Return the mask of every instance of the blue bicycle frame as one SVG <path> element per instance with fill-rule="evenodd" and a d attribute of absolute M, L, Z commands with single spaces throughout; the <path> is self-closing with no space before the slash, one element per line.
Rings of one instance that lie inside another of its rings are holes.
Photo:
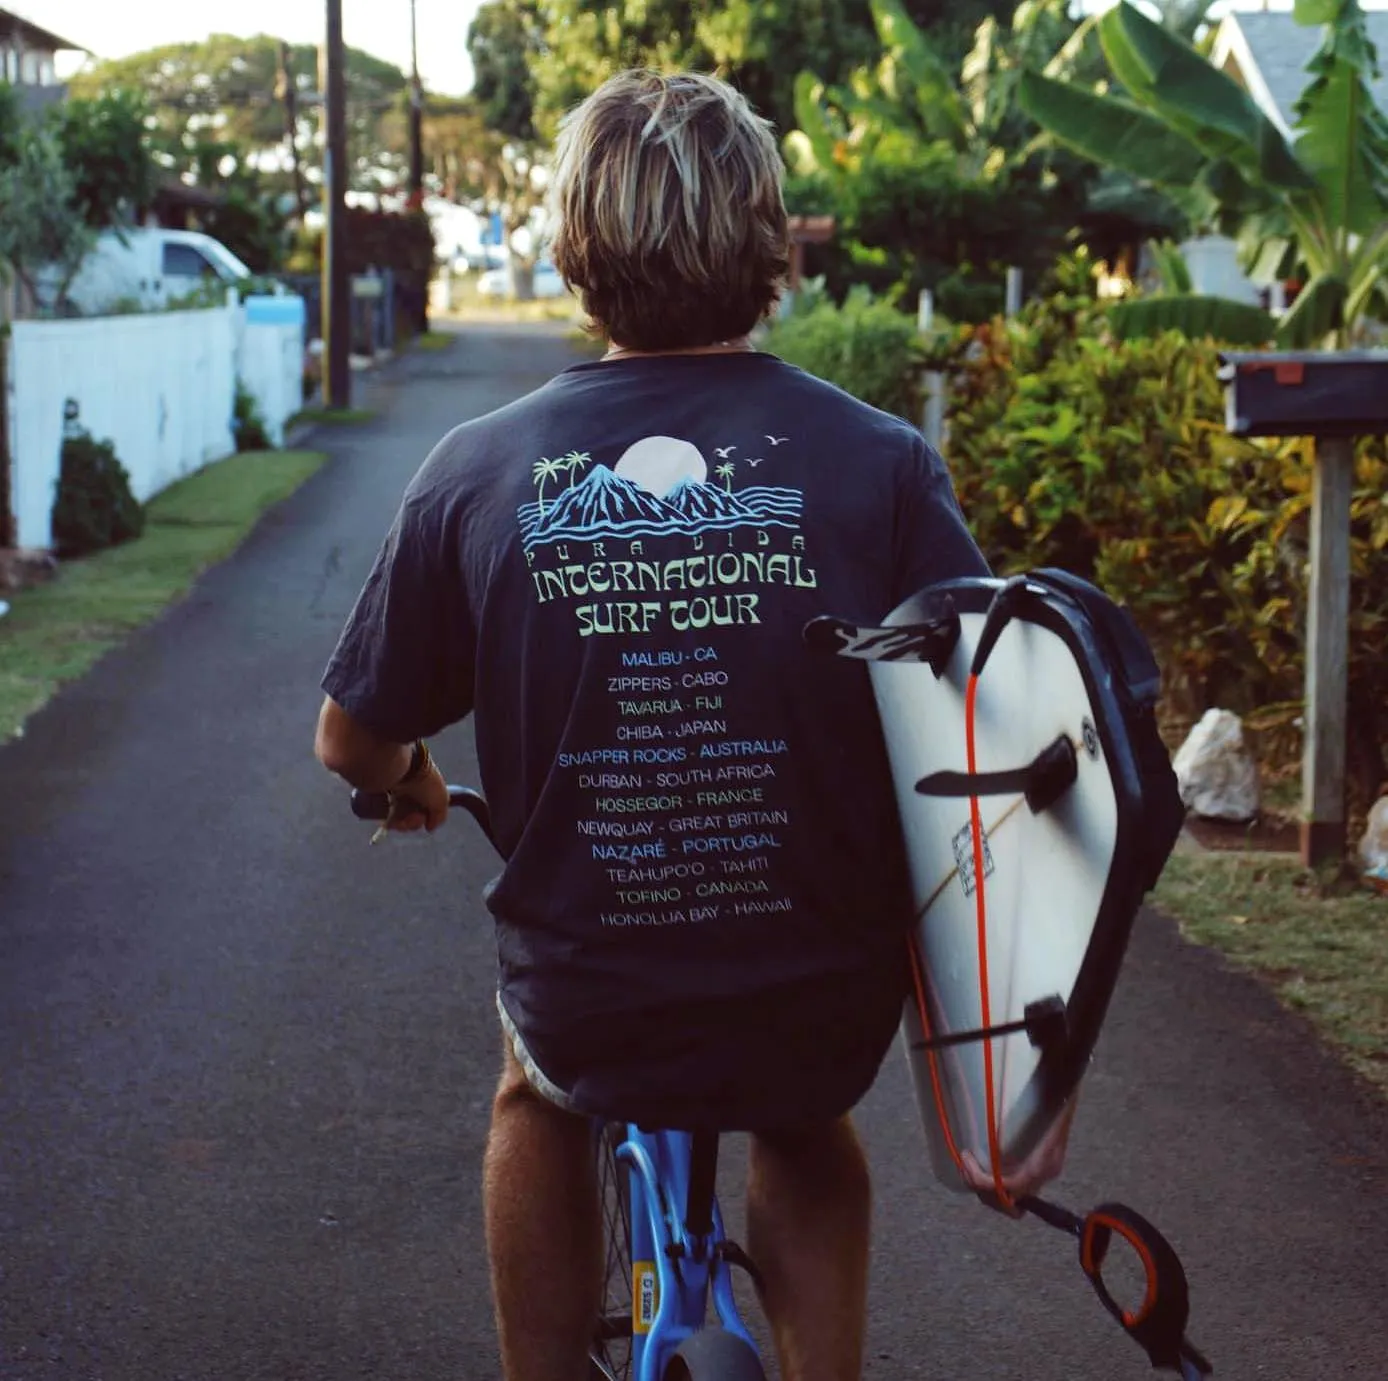
<path fill-rule="evenodd" d="M 677 1132 L 646 1132 L 631 1124 L 615 1154 L 627 1169 L 630 1189 L 630 1237 L 632 1277 L 632 1381 L 659 1381 L 666 1365 L 683 1340 L 704 1326 L 710 1292 L 721 1327 L 756 1347 L 741 1318 L 733 1294 L 730 1265 L 721 1252 L 726 1239 L 712 1181 L 717 1141 Z M 707 1200 L 707 1220 L 699 1222 L 701 1202 Z"/>

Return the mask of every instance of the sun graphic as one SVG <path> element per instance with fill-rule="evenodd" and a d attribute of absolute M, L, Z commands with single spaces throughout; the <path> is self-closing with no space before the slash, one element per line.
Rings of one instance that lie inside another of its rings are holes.
<path fill-rule="evenodd" d="M 649 436 L 635 443 L 624 452 L 614 468 L 617 475 L 659 497 L 664 496 L 683 480 L 705 482 L 708 474 L 707 464 L 698 447 L 686 441 L 666 436 Z"/>

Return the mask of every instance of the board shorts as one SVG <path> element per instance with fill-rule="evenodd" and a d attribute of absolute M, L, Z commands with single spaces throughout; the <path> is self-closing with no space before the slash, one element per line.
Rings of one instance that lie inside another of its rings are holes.
<path fill-rule="evenodd" d="M 904 942 L 898 959 L 864 970 L 799 981 L 756 994 L 633 1013 L 539 1039 L 519 1028 L 499 991 L 496 1001 L 504 1033 L 532 1088 L 548 1101 L 569 1112 L 659 1130 L 775 1133 L 844 1116 L 868 1092 L 898 1032 L 909 976 Z"/>

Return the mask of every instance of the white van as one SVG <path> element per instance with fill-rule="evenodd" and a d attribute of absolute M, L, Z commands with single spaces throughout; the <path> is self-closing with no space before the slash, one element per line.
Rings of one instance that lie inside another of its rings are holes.
<path fill-rule="evenodd" d="M 231 287 L 252 277 L 251 270 L 220 242 L 201 232 L 152 228 L 104 231 L 69 287 L 67 301 L 84 316 L 99 315 L 119 306 L 127 309 L 137 304 L 140 310 L 158 310 L 210 281 Z"/>

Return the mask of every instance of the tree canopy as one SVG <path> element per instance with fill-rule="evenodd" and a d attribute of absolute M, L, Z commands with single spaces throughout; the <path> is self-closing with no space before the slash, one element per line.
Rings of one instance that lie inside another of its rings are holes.
<path fill-rule="evenodd" d="M 794 127 L 794 85 L 799 72 L 810 69 L 834 84 L 873 57 L 878 45 L 869 0 L 620 0 L 555 0 L 544 7 L 543 46 L 531 61 L 541 128 L 551 129 L 558 116 L 614 72 L 628 66 L 682 67 L 715 72 L 734 83 L 782 132 Z M 987 16 L 1011 14 L 1013 0 L 908 0 L 904 8 L 913 22 L 927 31 L 947 60 L 957 63 L 967 51 L 977 24 Z M 493 0 L 497 6 L 514 7 L 528 0 Z"/>
<path fill-rule="evenodd" d="M 282 40 L 263 34 L 247 38 L 215 33 L 203 41 L 170 44 L 97 64 L 72 78 L 71 92 L 80 97 L 120 88 L 143 92 L 149 105 L 152 144 L 161 165 L 175 175 L 196 177 L 208 145 L 221 145 L 286 187 L 288 126 L 281 70 Z M 345 52 L 349 150 L 356 183 L 369 184 L 384 160 L 393 169 L 395 159 L 380 135 L 383 118 L 406 100 L 407 76 L 397 66 L 350 46 Z M 287 75 L 297 98 L 296 144 L 308 145 L 317 121 L 318 51 L 314 45 L 288 45 Z"/>

